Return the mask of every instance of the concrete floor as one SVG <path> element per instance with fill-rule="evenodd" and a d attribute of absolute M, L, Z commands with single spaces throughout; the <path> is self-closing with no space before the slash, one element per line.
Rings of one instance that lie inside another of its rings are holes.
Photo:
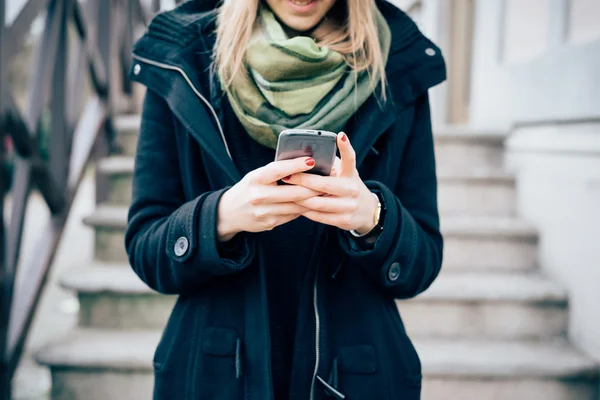
<path fill-rule="evenodd" d="M 77 194 L 63 237 L 53 264 L 46 289 L 41 301 L 28 339 L 26 355 L 24 356 L 14 379 L 13 399 L 25 400 L 37 400 L 48 399 L 51 383 L 49 371 L 37 365 L 32 356 L 35 350 L 63 335 L 77 323 L 78 302 L 73 293 L 64 290 L 59 287 L 58 278 L 68 270 L 75 267 L 84 267 L 91 263 L 93 255 L 93 230 L 81 224 L 82 218 L 94 210 L 95 187 L 93 175 L 88 172 Z M 25 224 L 18 280 L 18 284 L 28 278 L 25 269 L 29 260 L 36 256 L 36 245 L 39 240 L 40 229 L 48 219 L 49 213 L 42 197 L 36 192 L 30 197 Z M 5 203 L 5 220 L 10 219 L 11 201 L 8 197 Z"/>

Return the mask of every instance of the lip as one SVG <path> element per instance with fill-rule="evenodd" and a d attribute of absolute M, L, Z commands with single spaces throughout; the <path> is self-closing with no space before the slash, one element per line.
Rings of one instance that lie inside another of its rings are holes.
<path fill-rule="evenodd" d="M 299 13 L 307 13 L 311 11 L 317 6 L 318 0 L 313 0 L 308 3 L 308 4 L 304 5 L 300 5 L 296 4 L 291 0 L 287 0 L 287 2 L 291 8 L 295 11 Z"/>

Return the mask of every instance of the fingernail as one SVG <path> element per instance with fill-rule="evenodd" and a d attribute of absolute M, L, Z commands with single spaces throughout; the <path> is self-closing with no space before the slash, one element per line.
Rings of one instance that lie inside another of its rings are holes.
<path fill-rule="evenodd" d="M 344 142 L 348 141 L 347 140 L 347 136 L 343 131 L 341 134 L 341 140 Z"/>
<path fill-rule="evenodd" d="M 315 164 L 315 160 L 312 158 L 308 158 L 305 162 L 307 166 L 313 167 Z"/>
<path fill-rule="evenodd" d="M 285 180 L 283 181 L 287 181 L 291 179 L 291 176 L 287 176 L 281 179 Z"/>

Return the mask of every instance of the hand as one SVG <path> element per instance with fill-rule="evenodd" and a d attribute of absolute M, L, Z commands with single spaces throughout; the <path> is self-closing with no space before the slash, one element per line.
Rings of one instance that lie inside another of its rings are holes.
<path fill-rule="evenodd" d="M 287 183 L 326 194 L 301 200 L 296 202 L 307 210 L 302 214 L 311 220 L 336 227 L 345 230 L 354 230 L 361 234 L 367 233 L 375 227 L 374 218 L 378 204 L 377 200 L 361 179 L 356 168 L 356 156 L 346 134 L 342 132 L 338 135 L 337 142 L 342 162 L 335 166 L 331 176 L 327 177 L 303 173 L 296 174 L 285 180 Z"/>
<path fill-rule="evenodd" d="M 298 159 L 273 162 L 249 173 L 239 182 L 224 193 L 220 200 L 218 211 L 217 234 L 218 241 L 226 242 L 242 231 L 253 232 L 267 231 L 297 218 L 305 212 L 306 208 L 298 203 L 302 201 L 320 194 L 311 189 L 300 186 L 284 185 L 277 186 L 277 181 L 291 175 L 307 171 L 314 167 L 315 163 L 312 158 L 303 157 Z"/>

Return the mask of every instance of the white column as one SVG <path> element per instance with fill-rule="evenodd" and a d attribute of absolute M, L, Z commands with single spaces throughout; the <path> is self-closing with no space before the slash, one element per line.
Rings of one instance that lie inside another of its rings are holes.
<path fill-rule="evenodd" d="M 559 46 L 563 44 L 567 38 L 569 15 L 569 0 L 551 0 L 550 9 L 549 34 L 548 43 L 550 47 Z"/>
<path fill-rule="evenodd" d="M 421 14 L 421 28 L 424 34 L 442 49 L 447 59 L 451 56 L 449 52 L 450 47 L 449 42 L 449 34 L 450 12 L 451 2 L 447 0 L 422 0 L 423 4 Z M 448 113 L 447 106 L 448 96 L 447 83 L 442 84 L 430 91 L 430 100 L 432 111 L 432 121 L 434 126 L 447 124 L 448 120 Z"/>
<path fill-rule="evenodd" d="M 511 123 L 510 106 L 509 76 L 503 67 L 502 54 L 504 33 L 505 0 L 476 0 L 475 7 L 475 17 L 472 72 L 471 101 L 470 106 L 471 126 L 478 128 L 507 128 Z"/>

